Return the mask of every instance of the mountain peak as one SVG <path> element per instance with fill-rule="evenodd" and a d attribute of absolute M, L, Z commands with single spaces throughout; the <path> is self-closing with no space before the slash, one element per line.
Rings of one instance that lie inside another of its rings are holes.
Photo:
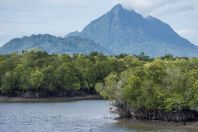
<path fill-rule="evenodd" d="M 145 17 L 133 10 L 125 8 L 121 4 L 117 4 L 108 12 L 97 19 L 93 21 L 89 24 L 80 32 L 75 32 L 71 33 L 64 38 L 59 38 L 48 34 L 40 35 L 34 35 L 29 37 L 25 37 L 21 39 L 15 39 L 9 42 L 0 48 L 0 53 L 10 53 L 14 51 L 20 51 L 25 50 L 31 48 L 37 48 L 44 49 L 50 53 L 88 53 L 88 51 L 99 51 L 107 53 L 118 54 L 122 53 L 133 54 L 139 54 L 142 52 L 150 56 L 162 56 L 166 54 L 172 54 L 175 56 L 184 56 L 193 57 L 198 56 L 198 47 L 193 45 L 192 43 L 178 35 L 169 25 L 156 18 L 151 16 Z M 76 37 L 68 37 L 70 36 L 78 36 Z"/>
<path fill-rule="evenodd" d="M 111 12 L 117 11 L 118 12 L 122 11 L 127 12 L 129 12 L 137 14 L 139 13 L 135 12 L 136 11 L 132 9 L 128 9 L 124 7 L 120 4 L 118 4 L 114 6 L 111 10 Z"/>
<path fill-rule="evenodd" d="M 76 35 L 91 39 L 98 43 L 107 49 L 111 50 L 115 54 L 125 53 L 130 54 L 139 54 L 143 52 L 150 56 L 162 56 L 166 54 L 172 54 L 176 56 L 197 56 L 198 47 L 195 46 L 191 43 L 177 34 L 169 25 L 154 17 L 150 16 L 144 17 L 140 14 L 134 10 L 125 8 L 121 4 L 117 4 L 108 12 L 97 19 L 88 24 L 81 32 L 73 34 Z"/>
<path fill-rule="evenodd" d="M 129 9 L 124 7 L 120 4 L 115 5 L 113 8 L 112 8 L 110 12 L 114 14 L 120 14 L 122 16 L 131 17 L 135 16 L 142 17 L 141 15 L 134 10 L 133 9 Z"/>
<path fill-rule="evenodd" d="M 119 10 L 117 11 L 124 10 L 123 6 L 120 4 L 115 5 L 112 9 L 112 11 L 115 10 Z"/>

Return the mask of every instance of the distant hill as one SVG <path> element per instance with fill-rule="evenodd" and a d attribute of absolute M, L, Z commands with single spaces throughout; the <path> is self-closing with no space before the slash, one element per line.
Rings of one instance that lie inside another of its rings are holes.
<path fill-rule="evenodd" d="M 118 54 L 122 53 L 133 54 L 139 54 L 143 52 L 148 55 L 153 57 L 158 56 L 162 56 L 166 54 L 171 54 L 175 56 L 198 57 L 198 47 L 196 46 L 186 39 L 185 39 L 180 36 L 167 24 L 151 16 L 145 17 L 142 16 L 133 10 L 128 10 L 123 8 L 122 5 L 118 4 L 105 14 L 97 19 L 93 21 L 89 24 L 80 32 L 76 31 L 69 34 L 64 38 L 60 37 L 56 37 L 48 34 L 40 35 L 34 35 L 27 37 L 13 39 L 4 45 L 0 49 L 0 53 L 5 54 L 13 52 L 19 52 L 32 48 L 39 48 L 44 50 L 50 53 L 70 53 L 68 54 L 79 53 L 86 54 L 90 52 L 95 51 L 102 52 L 108 54 Z"/>
<path fill-rule="evenodd" d="M 101 46 L 100 45 L 95 43 L 93 40 L 79 37 L 80 36 L 74 36 L 65 38 L 57 37 L 47 34 L 42 35 L 40 34 L 38 35 L 34 35 L 27 37 L 20 38 L 16 38 L 11 40 L 0 48 L 0 53 L 2 54 L 6 54 L 14 52 L 21 52 L 22 50 L 26 50 L 34 48 L 38 48 L 48 52 L 49 53 L 57 53 L 59 54 L 64 53 L 71 54 L 78 53 L 87 54 L 93 51 L 103 52 L 107 54 L 110 54 L 111 52 L 105 49 Z"/>
<path fill-rule="evenodd" d="M 68 36 L 79 36 L 89 38 L 93 40 L 97 43 L 99 43 L 105 48 L 110 50 L 116 54 L 124 53 L 133 54 L 139 54 L 143 52 L 151 56 L 161 56 L 167 54 L 172 54 L 176 56 L 186 56 L 190 57 L 194 56 L 198 56 L 198 47 L 192 44 L 192 43 L 178 35 L 169 25 L 151 16 L 144 17 L 137 13 L 133 10 L 129 10 L 125 9 L 119 4 L 114 7 L 108 12 L 99 18 L 93 21 L 87 26 L 86 26 L 82 32 L 74 32 L 67 35 Z"/>

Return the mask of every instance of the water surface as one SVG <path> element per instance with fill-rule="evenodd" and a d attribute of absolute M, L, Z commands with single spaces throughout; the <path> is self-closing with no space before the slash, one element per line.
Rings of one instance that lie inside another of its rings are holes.
<path fill-rule="evenodd" d="M 160 126 L 156 127 L 155 126 L 149 127 L 145 127 L 139 126 L 129 125 L 129 123 L 121 123 L 114 120 L 115 115 L 110 114 L 109 109 L 110 106 L 108 101 L 100 100 L 87 100 L 85 101 L 81 101 L 49 103 L 0 103 L 0 132 L 129 132 L 127 131 L 134 132 L 176 132 L 197 131 L 190 129 L 168 128 L 161 128 Z"/>

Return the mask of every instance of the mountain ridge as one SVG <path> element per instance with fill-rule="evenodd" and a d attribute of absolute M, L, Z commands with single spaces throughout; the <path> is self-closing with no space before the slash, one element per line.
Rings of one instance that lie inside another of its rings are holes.
<path fill-rule="evenodd" d="M 116 54 L 124 53 L 133 54 L 140 54 L 142 51 L 151 56 L 162 56 L 166 54 L 172 54 L 176 56 L 187 56 L 189 57 L 198 56 L 198 47 L 196 46 L 186 39 L 183 38 L 176 33 L 171 27 L 171 26 L 154 17 L 150 16 L 144 17 L 133 10 L 129 10 L 125 9 L 119 4 L 114 7 L 108 12 L 97 19 L 93 21 L 84 28 L 81 32 L 77 32 L 66 35 L 69 36 L 80 36 L 88 38 L 95 40 L 96 43 L 100 43 L 102 46 L 111 50 Z"/>
<path fill-rule="evenodd" d="M 80 36 L 72 36 L 64 38 L 60 37 L 58 37 L 48 34 L 39 34 L 37 35 L 25 36 L 21 38 L 17 38 L 10 40 L 7 44 L 3 45 L 0 49 L 0 53 L 2 54 L 6 54 L 14 52 L 21 52 L 21 51 L 30 49 L 34 48 L 38 48 L 43 50 L 46 51 L 51 54 L 56 53 L 60 54 L 64 53 L 71 54 L 78 53 L 87 54 L 93 51 L 103 52 L 107 54 L 110 54 L 111 52 L 105 49 L 101 46 L 100 45 L 95 43 L 93 40 L 79 37 Z"/>
<path fill-rule="evenodd" d="M 107 51 L 111 54 L 118 54 L 122 53 L 133 54 L 139 54 L 143 52 L 148 55 L 152 57 L 158 56 L 162 56 L 167 54 L 171 54 L 175 56 L 188 57 L 198 57 L 198 47 L 193 44 L 188 40 L 182 37 L 174 31 L 172 27 L 164 22 L 154 17 L 150 16 L 144 17 L 140 14 L 133 10 L 129 10 L 125 9 L 122 5 L 118 4 L 105 14 L 89 23 L 81 32 L 76 31 L 68 34 L 63 38 L 56 37 L 57 41 L 55 44 L 60 43 L 62 44 L 62 39 L 66 39 L 69 37 L 79 37 L 86 40 L 92 40 L 93 46 L 89 44 L 87 47 L 90 51 L 94 49 L 100 49 L 97 51 L 107 52 Z M 73 50 L 69 53 L 78 53 L 80 50 Z M 62 48 L 67 52 L 61 51 L 63 52 L 54 52 L 57 53 L 68 53 L 66 48 Z M 10 45 L 8 41 L 8 43 L 3 46 Z M 0 51 L 0 54 L 2 50 L 3 51 L 1 46 Z M 80 53 L 83 53 L 83 48 Z M 76 43 L 80 43 L 77 40 Z M 65 46 L 64 44 L 60 46 Z M 25 43 L 28 45 L 28 42 Z M 75 45 L 78 47 L 78 44 Z"/>

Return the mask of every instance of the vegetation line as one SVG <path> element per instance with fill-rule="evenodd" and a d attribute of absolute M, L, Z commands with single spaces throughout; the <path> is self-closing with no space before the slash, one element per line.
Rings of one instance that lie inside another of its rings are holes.
<path fill-rule="evenodd" d="M 123 54 L 115 56 L 106 56 L 103 54 L 95 52 L 85 55 L 80 54 L 68 55 L 64 54 L 60 55 L 55 54 L 51 55 L 41 51 L 33 50 L 19 54 L 15 53 L 7 55 L 0 55 L 0 95 L 3 96 L 32 98 L 55 97 L 67 97 L 82 96 L 99 93 L 101 95 L 105 98 L 111 100 L 116 107 L 116 112 L 123 118 L 128 118 L 137 119 L 174 121 L 178 122 L 185 121 L 193 121 L 198 120 L 198 59 L 194 58 L 174 57 L 170 55 L 167 55 L 163 57 L 151 58 L 143 54 L 143 53 L 137 56 Z"/>
<path fill-rule="evenodd" d="M 88 55 L 77 54 L 71 55 L 62 54 L 62 55 L 55 54 L 51 55 L 46 52 L 34 49 L 36 50 L 25 51 L 21 53 L 14 53 L 6 55 L 0 55 L 0 95 L 13 97 L 13 96 L 30 98 L 49 97 L 69 97 L 87 95 L 92 94 L 96 94 L 95 87 L 96 83 L 102 82 L 104 78 L 108 76 L 112 72 L 119 73 L 132 66 L 134 62 L 141 63 L 141 61 L 139 62 L 137 57 L 133 56 L 122 55 L 118 56 L 106 56 L 102 54 L 95 52 L 91 53 Z"/>
<path fill-rule="evenodd" d="M 53 97 L 37 98 L 30 98 L 14 97 L 5 97 L 1 96 L 0 99 L 0 103 L 18 102 L 63 102 L 72 101 L 87 100 L 99 100 L 104 99 L 101 96 L 97 95 L 86 95 L 86 96 L 70 97 Z"/>

